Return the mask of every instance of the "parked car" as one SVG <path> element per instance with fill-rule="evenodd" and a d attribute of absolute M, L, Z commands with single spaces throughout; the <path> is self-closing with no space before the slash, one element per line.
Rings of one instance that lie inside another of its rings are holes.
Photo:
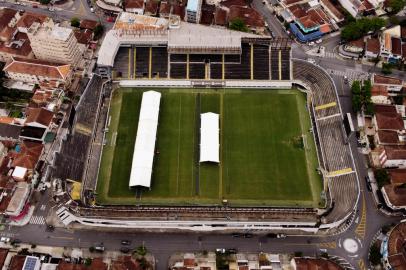
<path fill-rule="evenodd" d="M 244 238 L 253 238 L 253 234 L 249 233 L 245 233 L 244 236 Z"/>
<path fill-rule="evenodd" d="M 235 238 L 239 237 L 242 237 L 244 235 L 241 233 L 232 233 L 232 237 L 237 237 Z"/>
<path fill-rule="evenodd" d="M 278 234 L 274 233 L 269 233 L 268 232 L 267 237 L 272 238 L 277 238 Z"/>
<path fill-rule="evenodd" d="M 125 253 L 125 254 L 130 252 L 130 249 L 127 247 L 121 247 L 120 250 L 120 252 Z"/>
<path fill-rule="evenodd" d="M 103 245 L 98 245 L 100 246 L 95 246 L 94 249 L 95 251 L 100 252 L 104 252 L 105 248 Z"/>
<path fill-rule="evenodd" d="M 129 240 L 122 240 L 121 243 L 122 245 L 126 245 L 127 246 L 131 244 L 131 241 Z"/>
<path fill-rule="evenodd" d="M 90 7 L 90 10 L 93 14 L 94 12 L 94 8 L 92 7 Z"/>
<path fill-rule="evenodd" d="M 315 44 L 316 43 L 312 41 L 307 44 L 310 46 L 314 46 Z"/>
<path fill-rule="evenodd" d="M 322 43 L 322 39 L 319 39 L 314 42 L 317 44 L 318 44 Z"/>
<path fill-rule="evenodd" d="M 277 235 L 277 238 L 286 238 L 287 237 L 286 234 L 283 234 L 281 233 Z"/>
<path fill-rule="evenodd" d="M 227 251 L 223 248 L 217 248 L 216 251 L 216 253 L 223 253 L 223 254 Z"/>
<path fill-rule="evenodd" d="M 370 191 L 372 191 L 372 187 L 371 182 L 369 176 L 365 176 L 366 184 L 368 191 L 372 192 Z"/>
<path fill-rule="evenodd" d="M 226 252 L 227 253 L 232 254 L 236 254 L 238 252 L 237 249 L 233 248 L 229 248 L 231 249 L 227 249 Z"/>
<path fill-rule="evenodd" d="M 7 243 L 9 243 L 11 239 L 8 237 L 1 237 L 0 240 L 0 242 Z"/>

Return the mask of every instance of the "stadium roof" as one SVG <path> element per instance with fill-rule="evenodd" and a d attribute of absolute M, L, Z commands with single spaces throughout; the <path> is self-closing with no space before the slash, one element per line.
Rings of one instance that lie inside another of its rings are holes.
<path fill-rule="evenodd" d="M 191 23 L 181 22 L 174 20 L 170 20 L 122 12 L 118 17 L 112 30 L 108 31 L 99 50 L 97 64 L 100 66 L 113 66 L 115 57 L 119 47 L 122 45 L 138 44 L 143 45 L 147 44 L 150 45 L 168 45 L 168 49 L 172 51 L 195 51 L 199 53 L 217 53 L 232 52 L 239 53 L 241 48 L 241 38 L 264 38 L 254 34 L 218 28 Z"/>
<path fill-rule="evenodd" d="M 148 91 L 143 93 L 139 118 L 137 133 L 132 163 L 129 185 L 131 187 L 138 186 L 142 186 L 150 188 L 151 179 L 156 137 L 159 113 L 159 110 L 161 94 L 155 91 Z"/>
<path fill-rule="evenodd" d="M 220 162 L 219 157 L 219 115 L 214 113 L 209 112 L 201 114 L 201 118 L 200 151 L 200 162 Z"/>

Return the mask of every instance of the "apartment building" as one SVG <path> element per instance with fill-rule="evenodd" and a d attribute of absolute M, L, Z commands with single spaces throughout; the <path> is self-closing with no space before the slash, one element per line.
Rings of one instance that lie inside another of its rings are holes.
<path fill-rule="evenodd" d="M 51 18 L 42 24 L 34 22 L 28 30 L 28 35 L 34 55 L 39 59 L 53 62 L 70 64 L 76 66 L 81 58 L 82 50 L 79 45 L 72 29 L 55 25 Z"/>

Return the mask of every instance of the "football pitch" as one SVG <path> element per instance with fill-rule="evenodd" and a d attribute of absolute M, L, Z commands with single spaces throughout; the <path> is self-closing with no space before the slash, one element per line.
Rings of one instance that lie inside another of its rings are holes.
<path fill-rule="evenodd" d="M 313 135 L 310 131 L 311 124 L 309 114 L 306 108 L 306 95 L 296 90 L 216 89 L 152 89 L 162 93 L 151 189 L 143 189 L 136 192 L 128 188 L 142 93 L 151 89 L 139 89 L 121 88 L 114 92 L 111 100 L 109 125 L 100 165 L 97 188 L 97 203 L 101 205 L 133 205 L 137 204 L 186 205 L 221 205 L 224 199 L 232 206 L 298 206 L 315 207 L 319 206 L 322 181 L 316 170 L 318 163 Z M 199 148 L 200 114 L 206 112 L 220 113 L 220 163 L 199 163 Z"/>

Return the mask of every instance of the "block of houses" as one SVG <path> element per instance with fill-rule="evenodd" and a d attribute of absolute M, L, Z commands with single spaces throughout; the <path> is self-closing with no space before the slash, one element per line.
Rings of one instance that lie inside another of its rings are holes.
<path fill-rule="evenodd" d="M 366 41 L 366 45 L 364 57 L 370 59 L 374 59 L 378 57 L 380 53 L 380 42 L 378 38 L 368 38 Z"/>
<path fill-rule="evenodd" d="M 373 14 L 373 13 L 375 9 L 374 5 L 368 0 L 338 0 L 341 5 L 355 18 L 365 15 Z"/>
<path fill-rule="evenodd" d="M 344 268 L 332 261 L 322 258 L 295 258 L 291 260 L 291 264 L 292 270 L 308 270 L 317 269 L 336 270 L 344 270 Z"/>
<path fill-rule="evenodd" d="M 151 16 L 156 16 L 158 15 L 159 7 L 159 2 L 153 0 L 149 0 L 145 2 L 144 13 L 144 15 Z"/>
<path fill-rule="evenodd" d="M 406 209 L 406 169 L 388 169 L 387 171 L 389 175 L 390 179 L 390 184 L 384 185 L 381 189 L 383 197 L 387 206 L 388 206 L 394 210 Z"/>
<path fill-rule="evenodd" d="M 144 13 L 144 0 L 124 0 L 123 3 L 123 7 L 124 11 L 133 13 L 141 15 L 145 14 Z M 162 6 L 162 1 L 161 4 Z"/>
<path fill-rule="evenodd" d="M 31 188 L 29 183 L 25 182 L 18 182 L 15 186 L 13 190 L 13 194 L 5 212 L 5 214 L 11 217 L 16 217 L 20 215 L 26 204 L 30 194 Z"/>
<path fill-rule="evenodd" d="M 253 31 L 259 33 L 264 31 L 265 23 L 263 17 L 254 9 L 250 7 L 235 6 L 235 5 L 230 7 L 228 15 L 228 21 L 230 22 L 235 19 L 239 18 L 243 20 L 248 28 Z"/>
<path fill-rule="evenodd" d="M 57 89 L 64 89 L 70 85 L 72 78 L 73 74 L 71 65 L 67 64 L 59 64 L 41 60 L 33 59 L 16 58 L 12 58 L 12 60 L 4 66 L 4 70 L 6 77 L 12 80 L 19 81 L 26 83 L 30 83 L 37 84 L 41 89 L 49 91 L 53 91 Z"/>
<path fill-rule="evenodd" d="M 344 21 L 345 17 L 343 13 L 337 8 L 335 4 L 330 1 L 332 0 L 321 0 L 320 3 L 321 5 L 331 18 L 337 23 Z"/>
<path fill-rule="evenodd" d="M 20 134 L 20 138 L 23 139 L 37 141 L 43 143 L 47 133 L 51 130 L 54 125 L 53 121 L 54 113 L 46 109 L 41 107 L 42 108 L 26 108 L 26 116 L 27 116 Z"/>
<path fill-rule="evenodd" d="M 403 80 L 396 78 L 388 76 L 378 75 L 380 74 L 374 74 L 371 79 L 371 84 L 375 86 L 375 85 L 380 86 L 386 86 L 389 96 L 395 96 L 402 92 L 403 84 Z"/>
<path fill-rule="evenodd" d="M 0 61 L 5 62 L 9 61 L 12 57 L 33 58 L 33 53 L 27 33 L 29 27 L 34 23 L 40 23 L 46 20 L 47 16 L 42 15 L 28 12 L 24 11 L 17 11 L 12 9 L 6 8 L 2 8 L 0 11 Z"/>
<path fill-rule="evenodd" d="M 406 134 L 405 121 L 403 120 L 402 113 L 404 116 L 404 106 L 384 105 L 375 105 L 374 107 L 375 113 L 372 120 L 375 131 L 374 141 L 376 146 L 397 145 L 404 145 L 406 141 Z M 381 163 L 382 167 L 384 165 Z"/>
<path fill-rule="evenodd" d="M 380 52 L 380 56 L 383 58 L 387 61 L 392 63 L 396 63 L 397 61 L 401 60 L 402 56 L 401 31 L 401 27 L 402 26 L 399 25 L 392 27 L 383 31 L 380 36 L 380 45 L 381 43 Z"/>
<path fill-rule="evenodd" d="M 387 86 L 383 85 L 373 85 L 371 91 L 371 99 L 372 103 L 377 104 L 384 104 L 388 105 L 391 104 L 391 100 L 389 96 L 389 92 L 388 91 Z"/>
<path fill-rule="evenodd" d="M 11 167 L 14 168 L 19 167 L 27 169 L 27 176 L 32 175 L 43 152 L 44 146 L 40 143 L 28 141 L 22 141 L 15 150 L 9 152 L 9 156 L 10 156 L 12 160 Z"/>

